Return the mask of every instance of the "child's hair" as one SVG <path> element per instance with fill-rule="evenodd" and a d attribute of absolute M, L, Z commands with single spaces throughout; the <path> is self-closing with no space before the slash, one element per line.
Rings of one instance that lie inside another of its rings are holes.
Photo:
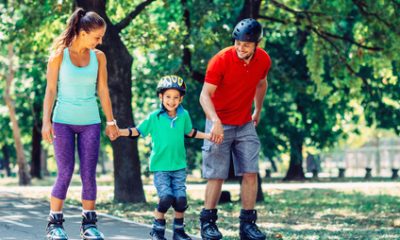
<path fill-rule="evenodd" d="M 81 8 L 77 8 L 68 20 L 67 26 L 65 30 L 61 34 L 54 42 L 52 46 L 52 50 L 57 51 L 69 47 L 73 40 L 79 33 L 82 30 L 86 32 L 89 32 L 93 30 L 101 28 L 106 26 L 106 21 L 96 13 L 92 11 L 88 11 L 88 12 Z"/>

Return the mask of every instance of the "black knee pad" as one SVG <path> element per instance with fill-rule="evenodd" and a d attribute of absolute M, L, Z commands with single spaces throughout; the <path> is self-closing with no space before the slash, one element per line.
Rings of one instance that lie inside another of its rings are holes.
<path fill-rule="evenodd" d="M 158 205 L 157 210 L 162 213 L 166 213 L 173 203 L 174 201 L 174 197 L 170 195 L 168 195 L 166 196 L 160 197 L 160 200 Z"/>
<path fill-rule="evenodd" d="M 175 211 L 180 212 L 184 212 L 188 207 L 187 202 L 187 198 L 185 197 L 179 197 L 177 198 L 176 198 L 173 204 L 173 207 Z"/>

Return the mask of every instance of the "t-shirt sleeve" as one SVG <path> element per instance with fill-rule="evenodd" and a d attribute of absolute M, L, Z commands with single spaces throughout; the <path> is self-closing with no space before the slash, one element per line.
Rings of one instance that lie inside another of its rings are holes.
<path fill-rule="evenodd" d="M 205 82 L 218 86 L 221 81 L 223 78 L 223 60 L 220 55 L 216 55 L 209 61 L 208 65 L 205 78 Z"/>
<path fill-rule="evenodd" d="M 190 133 L 193 128 L 191 118 L 188 112 L 187 111 L 185 115 L 185 119 L 184 134 L 186 135 Z"/>
<path fill-rule="evenodd" d="M 138 132 L 144 137 L 146 137 L 150 132 L 151 134 L 152 129 L 151 128 L 152 124 L 151 123 L 151 115 L 149 115 L 146 119 L 141 122 L 137 127 Z"/>

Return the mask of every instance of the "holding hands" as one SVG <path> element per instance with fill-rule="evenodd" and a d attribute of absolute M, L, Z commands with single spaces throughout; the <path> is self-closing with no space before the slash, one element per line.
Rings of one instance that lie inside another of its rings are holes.
<path fill-rule="evenodd" d="M 117 125 L 116 120 L 111 120 L 113 121 L 107 121 L 106 131 L 106 134 L 109 138 L 112 141 L 116 140 L 119 136 L 119 129 Z"/>
<path fill-rule="evenodd" d="M 215 120 L 217 121 L 213 121 L 213 125 L 210 132 L 210 138 L 209 140 L 217 144 L 219 144 L 223 142 L 224 138 L 224 131 L 223 126 L 220 120 Z"/>

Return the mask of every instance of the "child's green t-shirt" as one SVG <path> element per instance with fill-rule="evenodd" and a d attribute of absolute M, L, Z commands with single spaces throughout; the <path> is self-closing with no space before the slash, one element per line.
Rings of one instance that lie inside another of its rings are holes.
<path fill-rule="evenodd" d="M 173 171 L 186 168 L 186 150 L 184 144 L 184 135 L 190 133 L 192 129 L 192 124 L 189 113 L 181 106 L 178 107 L 176 117 L 172 119 L 167 113 L 157 114 L 162 110 L 157 110 L 151 113 L 137 128 L 141 135 L 144 137 L 150 134 L 152 139 L 152 150 L 150 158 L 150 171 Z"/>

